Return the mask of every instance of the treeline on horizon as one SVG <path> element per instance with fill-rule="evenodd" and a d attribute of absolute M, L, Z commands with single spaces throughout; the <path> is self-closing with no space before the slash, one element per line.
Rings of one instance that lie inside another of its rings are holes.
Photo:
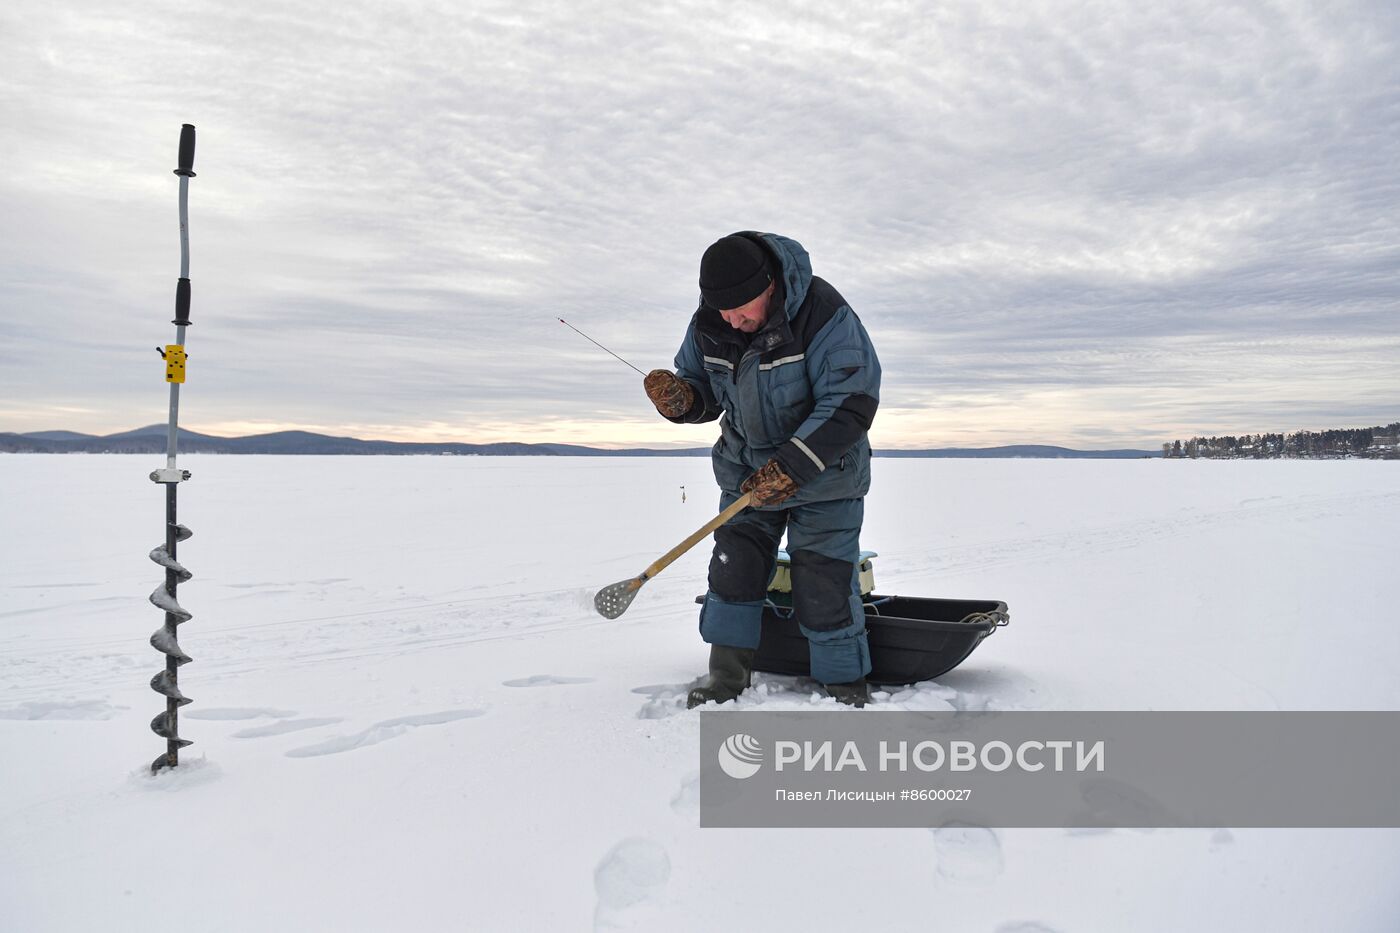
<path fill-rule="evenodd" d="M 1313 431 L 1300 431 L 1289 434 L 1249 434 L 1238 436 L 1200 436 L 1163 443 L 1162 448 L 1164 458 L 1270 459 L 1287 458 L 1309 458 L 1324 459 L 1350 457 L 1363 457 L 1381 459 L 1400 459 L 1400 446 L 1396 443 L 1400 432 L 1400 421 L 1384 426 Z"/>

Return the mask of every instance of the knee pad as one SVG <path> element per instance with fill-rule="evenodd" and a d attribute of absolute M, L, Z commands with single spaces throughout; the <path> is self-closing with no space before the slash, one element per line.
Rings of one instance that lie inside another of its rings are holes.
<path fill-rule="evenodd" d="M 855 629 L 864 619 L 863 610 L 859 610 L 858 598 L 854 597 L 854 582 L 855 567 L 852 561 L 833 559 L 810 551 L 801 550 L 791 553 L 791 567 L 794 610 L 800 625 L 814 633 L 834 633 L 843 629 Z"/>
<path fill-rule="evenodd" d="M 725 600 L 731 602 L 764 601 L 774 571 L 776 560 L 777 540 L 760 528 L 750 523 L 722 525 L 715 533 L 715 545 L 709 568 L 709 590 Z"/>

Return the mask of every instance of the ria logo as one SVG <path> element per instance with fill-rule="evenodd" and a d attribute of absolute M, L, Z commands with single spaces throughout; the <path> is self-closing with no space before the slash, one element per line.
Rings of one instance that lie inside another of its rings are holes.
<path fill-rule="evenodd" d="M 720 747 L 718 753 L 718 761 L 723 771 L 732 778 L 743 779 L 751 777 L 760 769 L 763 759 L 763 749 L 759 741 L 747 734 L 739 733 L 730 736 Z"/>

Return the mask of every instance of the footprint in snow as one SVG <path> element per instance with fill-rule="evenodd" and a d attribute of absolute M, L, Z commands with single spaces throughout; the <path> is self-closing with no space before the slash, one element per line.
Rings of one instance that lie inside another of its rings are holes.
<path fill-rule="evenodd" d="M 670 804 L 673 811 L 682 816 L 698 818 L 700 806 L 700 775 L 697 770 L 688 774 L 673 797 Z"/>
<path fill-rule="evenodd" d="M 700 773 L 694 770 L 684 778 L 671 800 L 670 806 L 675 814 L 698 826 L 701 806 Z M 710 806 L 717 809 L 735 805 L 741 796 L 741 792 L 737 782 L 729 780 L 722 780 L 711 784 L 707 790 L 706 798 Z"/>
<path fill-rule="evenodd" d="M 338 723 L 343 721 L 339 718 L 308 718 L 306 719 L 289 719 L 262 726 L 241 730 L 232 734 L 233 738 L 257 738 L 281 735 Z"/>
<path fill-rule="evenodd" d="M 646 696 L 653 699 L 663 695 L 668 695 L 677 688 L 675 684 L 654 684 L 636 687 L 631 690 L 632 693 Z"/>
<path fill-rule="evenodd" d="M 1109 827 L 1104 827 L 1084 826 L 1086 827 L 1068 827 L 1063 831 L 1066 836 L 1077 838 L 1085 838 L 1105 836 L 1113 834 L 1120 831 Z"/>
<path fill-rule="evenodd" d="M 205 709 L 191 709 L 180 713 L 181 718 L 201 720 L 236 721 L 263 718 L 285 719 L 296 715 L 296 711 L 279 710 L 270 708 L 209 708 Z"/>
<path fill-rule="evenodd" d="M 314 757 L 340 753 L 376 744 L 394 738 L 415 727 L 437 725 L 483 715 L 486 710 L 450 710 L 442 712 L 396 718 L 378 723 L 359 733 L 331 738 L 319 743 L 290 750 L 285 753 L 288 757 Z"/>
<path fill-rule="evenodd" d="M 669 684 L 647 685 L 633 688 L 632 693 L 649 697 L 636 714 L 638 719 L 664 719 L 686 712 L 685 700 L 691 688 L 698 681 L 684 684 Z"/>
<path fill-rule="evenodd" d="M 572 677 L 547 674 L 541 674 L 528 677 L 504 681 L 502 686 L 513 687 L 530 687 L 560 685 L 586 684 L 594 682 L 594 678 L 584 677 Z"/>
<path fill-rule="evenodd" d="M 103 700 L 78 700 L 74 701 L 27 702 L 8 709 L 0 709 L 0 719 L 15 720 L 103 720 L 110 719 L 117 715 L 119 710 L 128 708 L 115 706 Z"/>
<path fill-rule="evenodd" d="M 1228 828 L 1219 828 L 1213 831 L 1209 841 L 1211 850 L 1214 851 L 1225 846 L 1232 845 L 1236 839 L 1233 834 Z"/>
<path fill-rule="evenodd" d="M 597 900 L 595 911 L 595 930 L 613 929 L 623 918 L 623 913 L 654 898 L 663 890 L 669 879 L 671 868 L 668 852 L 664 847 L 649 839 L 634 837 L 620 841 L 597 863 L 594 873 L 594 883 Z"/>
<path fill-rule="evenodd" d="M 1003 869 L 1002 851 L 999 835 L 990 828 L 954 821 L 932 830 L 936 854 L 936 868 L 941 878 L 962 882 L 978 882 L 989 881 L 1000 875 Z"/>
<path fill-rule="evenodd" d="M 1189 825 L 1189 821 L 1182 818 L 1150 794 L 1129 783 L 1109 778 L 1089 778 L 1080 784 L 1080 798 L 1086 809 L 1073 817 L 1078 824 L 1089 826 L 1116 826 L 1138 828 L 1151 832 L 1153 828 Z"/>

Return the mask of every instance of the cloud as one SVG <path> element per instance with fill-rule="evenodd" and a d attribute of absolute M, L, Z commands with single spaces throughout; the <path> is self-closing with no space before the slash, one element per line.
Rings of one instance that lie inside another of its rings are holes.
<path fill-rule="evenodd" d="M 735 229 L 770 229 L 798 238 L 872 331 L 886 371 L 876 442 L 896 446 L 1025 441 L 1151 446 L 1174 435 L 1393 421 L 1400 390 L 1397 308 L 1400 20 L 1391 4 L 1359 3 L 1324 12 L 1307 3 L 1187 4 L 764 4 L 239 4 L 47 5 L 21 0 L 0 14 L 4 178 L 0 178 L 0 381 L 10 430 L 123 428 L 160 418 L 164 400 L 155 345 L 166 342 L 178 256 L 173 167 L 179 123 L 197 123 L 200 135 L 189 209 L 195 306 L 183 423 L 366 426 L 436 437 L 580 440 L 584 427 L 621 444 L 705 443 L 714 431 L 652 422 L 636 374 L 557 323 L 561 315 L 643 370 L 670 363 L 694 303 L 697 257 L 714 238 Z"/>

